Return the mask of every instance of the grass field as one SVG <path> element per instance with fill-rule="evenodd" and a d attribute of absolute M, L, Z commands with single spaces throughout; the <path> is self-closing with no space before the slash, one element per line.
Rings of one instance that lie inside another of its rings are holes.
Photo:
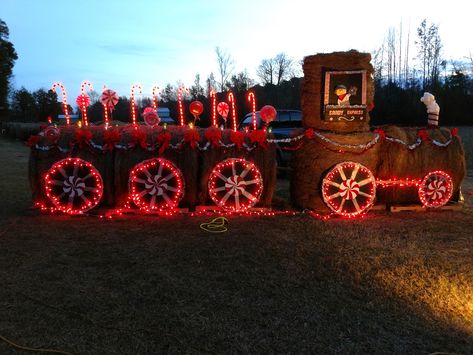
<path fill-rule="evenodd" d="M 464 184 L 465 206 L 461 212 L 386 213 L 373 211 L 363 220 L 316 220 L 307 215 L 272 217 L 229 217 L 228 232 L 216 235 L 200 230 L 198 224 L 209 221 L 212 217 L 186 217 L 126 216 L 111 220 L 102 220 L 90 217 L 41 216 L 32 211 L 27 179 L 28 148 L 16 141 L 0 137 L 0 279 L 0 335 L 24 346 L 59 349 L 76 354 L 239 353 L 299 353 L 420 354 L 441 353 L 472 354 L 473 349 L 473 195 L 472 172 Z M 459 133 L 464 139 L 468 159 L 473 156 L 473 129 L 462 128 Z M 0 340 L 0 354 L 24 353 Z"/>

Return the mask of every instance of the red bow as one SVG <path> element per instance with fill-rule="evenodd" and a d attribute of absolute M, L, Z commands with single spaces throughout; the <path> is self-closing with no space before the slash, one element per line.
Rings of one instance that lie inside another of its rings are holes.
<path fill-rule="evenodd" d="M 380 137 L 381 139 L 385 139 L 386 135 L 384 131 L 385 130 L 380 129 L 376 129 L 375 128 L 374 133 L 377 133 Z"/>
<path fill-rule="evenodd" d="M 209 127 L 205 132 L 205 138 L 210 142 L 212 147 L 214 148 L 218 148 L 220 145 L 220 141 L 222 137 L 222 133 L 220 129 L 213 127 Z"/>
<path fill-rule="evenodd" d="M 308 128 L 304 133 L 305 137 L 308 139 L 313 139 L 315 135 L 313 128 Z"/>
<path fill-rule="evenodd" d="M 200 139 L 199 133 L 198 133 L 196 129 L 189 129 L 185 132 L 184 137 L 184 141 L 190 145 L 192 149 L 195 149 Z"/>
<path fill-rule="evenodd" d="M 265 149 L 268 147 L 268 144 L 266 136 L 266 131 L 264 130 L 253 130 L 255 131 L 251 131 L 249 138 L 251 143 L 258 143 L 258 145 Z"/>
<path fill-rule="evenodd" d="M 31 135 L 28 139 L 26 143 L 29 147 L 33 147 L 37 144 L 39 143 L 40 137 L 37 135 Z"/>
<path fill-rule="evenodd" d="M 456 137 L 458 134 L 458 128 L 453 128 L 450 130 L 451 134 L 452 137 Z"/>
<path fill-rule="evenodd" d="M 90 141 L 92 137 L 92 134 L 88 129 L 85 128 L 81 129 L 77 129 L 75 132 L 75 139 L 74 143 L 78 143 L 80 148 L 82 149 L 88 145 L 89 145 Z"/>
<path fill-rule="evenodd" d="M 423 129 L 417 132 L 417 136 L 423 141 L 425 141 L 429 139 L 429 136 L 427 130 Z"/>
<path fill-rule="evenodd" d="M 132 142 L 134 145 L 138 145 L 143 149 L 147 149 L 147 143 L 146 139 L 147 137 L 146 132 L 137 127 L 134 127 L 132 131 Z"/>
<path fill-rule="evenodd" d="M 234 143 L 238 150 L 239 150 L 242 148 L 244 141 L 245 137 L 245 133 L 238 131 L 232 131 L 230 135 L 230 139 L 232 143 Z"/>
<path fill-rule="evenodd" d="M 156 138 L 157 142 L 158 143 L 160 147 L 158 152 L 160 156 L 161 155 L 165 152 L 168 147 L 169 147 L 171 139 L 171 135 L 169 132 L 163 131 L 163 132 L 159 134 Z"/>
<path fill-rule="evenodd" d="M 104 130 L 103 136 L 104 142 L 103 149 L 106 150 L 112 151 L 114 148 L 115 144 L 117 144 L 120 140 L 120 133 L 118 129 L 112 128 L 114 129 L 110 129 Z"/>

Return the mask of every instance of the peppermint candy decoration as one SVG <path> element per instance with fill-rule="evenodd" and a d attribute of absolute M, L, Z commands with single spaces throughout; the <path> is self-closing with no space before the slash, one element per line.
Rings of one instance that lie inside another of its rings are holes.
<path fill-rule="evenodd" d="M 118 95 L 115 91 L 110 89 L 107 89 L 103 91 L 101 95 L 100 100 L 102 104 L 103 105 L 112 110 L 119 100 L 119 96 Z"/>
<path fill-rule="evenodd" d="M 229 111 L 230 107 L 229 106 L 226 102 L 220 102 L 217 106 L 217 111 L 220 116 L 226 121 Z"/>
<path fill-rule="evenodd" d="M 41 135 L 48 138 L 55 138 L 59 137 L 60 133 L 60 129 L 56 126 L 49 126 L 45 128 L 40 134 Z"/>
<path fill-rule="evenodd" d="M 80 94 L 76 99 L 76 103 L 80 108 L 87 107 L 90 105 L 90 98 L 88 95 L 84 94 Z"/>
<path fill-rule="evenodd" d="M 45 177 L 45 192 L 47 197 L 58 210 L 68 214 L 80 214 L 89 210 L 97 205 L 100 201 L 103 194 L 103 182 L 100 174 L 90 163 L 78 158 L 67 158 L 57 162 L 50 168 Z"/>
<path fill-rule="evenodd" d="M 179 201 L 184 197 L 184 179 L 181 172 L 171 161 L 161 158 L 153 158 L 142 162 L 136 165 L 132 170 L 129 177 L 129 193 L 132 200 L 139 208 L 148 212 L 155 211 L 162 211 L 177 208 Z"/>
<path fill-rule="evenodd" d="M 422 181 L 419 186 L 418 194 L 421 202 L 424 207 L 429 207 L 436 208 L 440 207 L 444 205 L 449 201 L 452 196 L 453 192 L 453 182 L 450 175 L 443 171 L 434 171 L 427 174 Z"/>
<path fill-rule="evenodd" d="M 160 121 L 160 119 L 155 109 L 151 107 L 146 107 L 148 108 L 145 108 L 142 116 L 143 116 L 144 121 L 147 126 L 152 127 L 159 125 Z"/>
<path fill-rule="evenodd" d="M 244 211 L 254 206 L 260 199 L 263 189 L 263 182 L 261 174 L 257 167 L 253 163 L 246 160 L 238 158 L 231 158 L 223 161 L 216 165 L 210 175 L 208 183 L 208 188 L 209 194 L 214 203 L 225 210 L 239 212 Z"/>
<path fill-rule="evenodd" d="M 376 183 L 375 179 L 371 171 L 366 167 L 358 163 L 349 161 L 340 163 L 334 166 L 324 178 L 322 184 L 322 197 L 327 206 L 334 212 L 342 216 L 351 218 L 366 212 L 373 205 L 375 197 Z"/>

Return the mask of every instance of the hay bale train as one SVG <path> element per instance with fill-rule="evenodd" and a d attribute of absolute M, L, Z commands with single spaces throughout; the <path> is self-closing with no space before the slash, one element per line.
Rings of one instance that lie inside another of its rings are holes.
<path fill-rule="evenodd" d="M 290 193 L 294 208 L 307 209 L 352 217 L 365 213 L 376 203 L 388 205 L 415 203 L 428 208 L 435 208 L 460 199 L 460 187 L 466 171 L 463 147 L 456 129 L 438 128 L 438 110 L 428 94 L 429 127 L 405 128 L 393 126 L 371 127 L 369 113 L 373 106 L 374 88 L 369 54 L 350 51 L 305 57 L 302 96 L 303 128 L 293 136 L 275 140 L 269 129 L 256 129 L 256 123 L 250 131 L 238 131 L 233 113 L 233 129 L 219 128 L 214 119 L 210 128 L 197 128 L 180 117 L 180 125 L 172 126 L 160 125 L 155 108 L 147 108 L 143 114 L 145 126 L 137 121 L 134 106 L 132 124 L 120 126 L 112 125 L 105 114 L 105 123 L 99 126 L 87 125 L 85 97 L 81 109 L 84 125 L 49 126 L 38 134 L 31 136 L 28 142 L 32 148 L 29 165 L 29 177 L 34 204 L 44 210 L 81 214 L 98 207 L 117 209 L 132 208 L 145 212 L 169 212 L 183 207 L 193 211 L 199 206 L 213 205 L 217 211 L 242 212 L 258 206 L 270 209 L 276 185 L 276 145 L 292 146 L 293 151 Z M 276 109 L 266 105 L 260 112 L 262 119 L 268 123 L 276 118 Z M 101 97 L 106 114 L 114 101 L 110 90 L 105 90 Z M 202 104 L 194 101 L 189 108 L 195 117 L 202 113 Z"/>

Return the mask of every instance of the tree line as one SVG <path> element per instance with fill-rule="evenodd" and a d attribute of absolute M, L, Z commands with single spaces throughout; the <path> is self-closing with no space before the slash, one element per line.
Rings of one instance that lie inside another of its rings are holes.
<path fill-rule="evenodd" d="M 473 102 L 473 59 L 471 55 L 460 60 L 446 60 L 443 56 L 443 48 L 438 26 L 423 20 L 418 27 L 414 36 L 400 23 L 398 28 L 389 28 L 385 39 L 381 46 L 372 53 L 372 60 L 375 70 L 375 107 L 371 114 L 373 124 L 425 125 L 426 121 L 425 107 L 419 100 L 425 90 L 434 94 L 441 108 L 440 121 L 441 125 L 468 125 L 473 123 L 469 108 Z M 238 118 L 242 119 L 245 113 L 250 112 L 251 108 L 246 98 L 247 91 L 251 89 L 255 92 L 259 106 L 269 104 L 281 109 L 300 109 L 301 73 L 301 64 L 282 52 L 271 58 L 266 58 L 261 61 L 256 71 L 258 82 L 251 78 L 247 71 L 235 72 L 235 61 L 226 50 L 216 46 L 215 51 L 217 67 L 216 73 L 210 73 L 204 81 L 198 73 L 184 98 L 187 105 L 190 101 L 199 100 L 204 104 L 205 110 L 201 117 L 201 126 L 210 125 L 210 90 L 216 90 L 217 102 L 226 101 L 228 91 L 232 91 L 235 97 Z M 56 117 L 63 110 L 55 92 L 42 89 L 31 92 L 24 88 L 14 90 L 8 85 L 14 62 L 17 58 L 13 45 L 8 40 L 8 28 L 4 22 L 0 20 L 1 71 L 0 86 L 0 115 L 15 119 L 34 121 L 45 121 L 48 116 Z M 159 106 L 170 108 L 172 118 L 178 119 L 177 89 L 182 83 L 166 84 L 160 95 Z M 102 120 L 103 111 L 97 91 L 90 93 L 91 103 L 88 112 L 90 122 L 98 122 Z M 128 97 L 121 97 L 113 112 L 113 119 L 128 122 L 130 115 L 130 103 Z M 137 99 L 137 105 L 140 111 L 151 104 L 151 98 Z M 410 43 L 415 37 L 414 46 Z"/>

